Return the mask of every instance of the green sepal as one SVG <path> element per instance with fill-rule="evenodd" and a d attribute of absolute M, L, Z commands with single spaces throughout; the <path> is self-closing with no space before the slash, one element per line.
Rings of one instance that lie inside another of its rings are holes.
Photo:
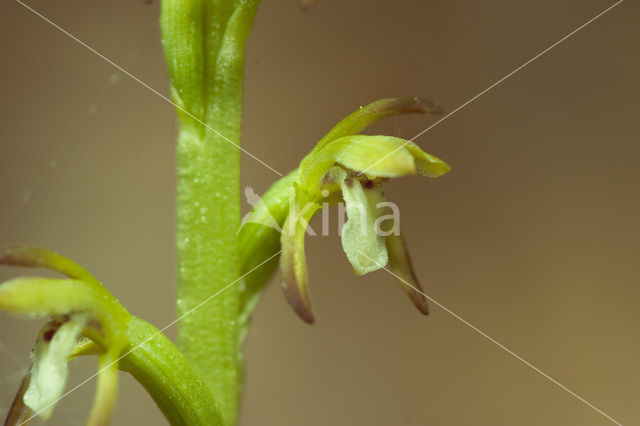
<path fill-rule="evenodd" d="M 314 150 L 303 159 L 300 164 L 298 181 L 301 187 L 311 194 L 319 193 L 318 187 L 322 184 L 322 177 L 333 165 L 338 164 L 371 178 L 395 178 L 419 173 L 429 177 L 438 177 L 450 170 L 449 166 L 443 161 L 432 155 L 425 152 L 412 142 L 397 137 L 377 135 L 373 136 L 365 135 L 355 135 L 338 138 L 328 143 L 320 149 Z"/>
<path fill-rule="evenodd" d="M 244 276 L 240 304 L 240 321 L 242 325 L 241 332 L 245 332 L 252 312 L 266 283 L 273 274 L 278 265 L 278 256 L 274 256 L 279 252 L 281 245 L 281 230 L 289 212 L 289 199 L 290 189 L 298 176 L 298 170 L 296 169 L 274 183 L 259 199 L 252 203 L 255 207 L 245 218 L 237 235 L 238 251 L 240 255 L 241 275 Z M 245 194 L 247 198 L 254 195 Z"/>
<path fill-rule="evenodd" d="M 439 177 L 451 170 L 450 166 L 442 160 L 424 151 L 417 145 L 411 141 L 407 141 L 403 146 L 414 158 L 418 173 L 428 177 L 434 178 Z"/>
<path fill-rule="evenodd" d="M 343 119 L 320 140 L 314 149 L 320 149 L 328 143 L 338 138 L 345 136 L 358 134 L 366 128 L 375 123 L 387 117 L 396 115 L 416 113 L 425 113 L 440 114 L 443 112 L 442 108 L 430 101 L 414 97 L 395 97 L 381 99 L 361 107 Z"/>
<path fill-rule="evenodd" d="M 120 351 L 123 348 L 112 347 L 105 353 L 99 356 L 97 384 L 94 400 L 87 424 L 89 426 L 101 426 L 109 424 L 112 412 L 117 398 L 118 388 L 118 374 Z"/>
<path fill-rule="evenodd" d="M 390 233 L 385 239 L 389 262 L 389 269 L 395 276 L 402 287 L 418 310 L 425 315 L 428 315 L 429 311 L 427 299 L 414 271 L 404 239 L 401 234 Z"/>
<path fill-rule="evenodd" d="M 90 337 L 105 346 L 110 346 L 121 340 L 129 315 L 114 298 L 105 298 L 93 288 L 83 281 L 71 279 L 62 279 L 31 277 L 19 277 L 0 284 L 0 310 L 20 315 L 35 316 L 59 316 L 77 312 L 87 312 L 95 322 L 95 327 L 87 327 L 86 331 Z"/>
<path fill-rule="evenodd" d="M 408 141 L 395 137 L 384 136 L 352 135 L 339 138 L 327 144 L 321 149 L 313 151 L 302 160 L 299 167 L 300 172 L 298 180 L 301 187 L 311 194 L 317 194 L 324 174 L 337 163 L 357 172 L 361 172 L 369 167 L 365 174 L 372 177 L 395 177 L 416 174 L 416 167 L 414 158 L 402 145 Z"/>
<path fill-rule="evenodd" d="M 0 248 L 0 265 L 27 267 L 37 267 L 46 268 L 60 273 L 74 279 L 82 280 L 103 294 L 109 295 L 108 291 L 104 288 L 100 282 L 84 268 L 71 260 L 55 252 L 46 249 L 29 246 L 20 245 L 16 246 L 6 246 Z"/>
<path fill-rule="evenodd" d="M 287 300 L 297 314 L 306 322 L 311 324 L 315 322 L 307 286 L 308 277 L 304 244 L 304 240 L 307 227 L 313 215 L 320 209 L 321 205 L 306 197 L 305 193 L 294 184 L 290 191 L 292 197 L 296 198 L 292 210 L 284 223 L 281 234 L 281 240 L 282 252 L 280 258 L 281 283 Z"/>

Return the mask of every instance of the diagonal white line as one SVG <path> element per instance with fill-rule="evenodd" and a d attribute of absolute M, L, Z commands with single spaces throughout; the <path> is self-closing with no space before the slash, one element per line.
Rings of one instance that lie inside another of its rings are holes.
<path fill-rule="evenodd" d="M 198 122 L 217 135 L 221 137 L 249 156 L 281 177 L 284 175 L 260 159 L 232 141 L 224 135 L 215 129 L 211 127 L 182 107 L 178 105 L 169 98 L 140 79 L 132 74 L 122 67 L 93 48 L 70 33 L 43 15 L 20 0 L 14 0 L 18 3 L 75 41 L 82 46 L 86 48 L 99 57 L 153 93 L 172 105 Z"/>
<path fill-rule="evenodd" d="M 151 336 L 128 351 L 83 381 L 37 412 L 36 412 L 21 423 L 18 426 L 24 425 L 39 414 L 50 407 L 99 375 L 103 371 L 115 364 L 120 360 L 125 357 L 163 332 L 214 298 L 263 265 L 280 254 L 281 250 L 280 250 L 223 288 L 207 298 L 194 307 L 159 330 Z"/>
<path fill-rule="evenodd" d="M 618 0 L 617 2 L 583 24 L 548 47 L 518 67 L 495 82 L 491 85 L 474 96 L 450 112 L 406 142 L 383 157 L 359 173 L 360 176 L 379 163 L 383 161 L 398 150 L 403 148 L 406 144 L 413 141 L 471 103 L 527 66 L 560 44 L 620 4 L 625 0 Z"/>
<path fill-rule="evenodd" d="M 588 401 L 543 371 L 536 367 L 531 363 L 511 350 L 507 347 L 480 329 L 437 301 L 409 283 L 394 273 L 385 266 L 372 259 L 360 250 L 357 250 L 363 255 L 399 280 L 404 284 L 416 291 L 449 314 L 487 339 L 526 365 L 582 402 L 600 414 L 616 424 L 622 426 L 622 424 Z"/>

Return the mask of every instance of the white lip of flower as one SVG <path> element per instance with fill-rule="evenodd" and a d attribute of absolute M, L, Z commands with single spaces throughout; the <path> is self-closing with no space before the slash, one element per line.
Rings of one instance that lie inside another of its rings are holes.
<path fill-rule="evenodd" d="M 32 410 L 38 413 L 45 420 L 51 417 L 55 404 L 61 396 L 67 381 L 68 371 L 67 358 L 74 348 L 77 339 L 88 321 L 87 314 L 76 314 L 70 316 L 69 320 L 61 324 L 54 323 L 44 327 L 40 334 L 35 347 L 31 354 L 32 364 L 31 375 L 29 386 L 24 395 L 24 403 Z"/>

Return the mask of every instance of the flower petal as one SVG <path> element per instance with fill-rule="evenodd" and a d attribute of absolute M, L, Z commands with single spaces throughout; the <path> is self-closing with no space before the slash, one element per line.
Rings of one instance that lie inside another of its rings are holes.
<path fill-rule="evenodd" d="M 81 312 L 88 314 L 91 321 L 85 331 L 87 336 L 105 348 L 121 350 L 126 341 L 126 332 L 129 320 L 131 316 L 113 296 L 105 297 L 101 291 L 96 291 L 95 287 L 80 280 L 25 277 L 19 277 L 0 284 L 0 311 L 4 311 L 19 315 L 38 316 L 49 316 L 53 317 Z"/>
<path fill-rule="evenodd" d="M 96 392 L 92 409 L 87 424 L 89 426 L 95 426 L 108 425 L 110 420 L 111 414 L 117 398 L 118 382 L 118 362 L 119 352 L 112 350 L 100 356 L 98 366 L 98 380 Z"/>
<path fill-rule="evenodd" d="M 304 240 L 306 229 L 311 218 L 322 206 L 303 197 L 299 202 L 296 198 L 295 211 L 289 214 L 282 228 L 281 239 L 282 252 L 280 258 L 280 268 L 282 279 L 282 286 L 287 300 L 297 314 L 306 322 L 312 324 L 314 319 L 307 286 L 308 278 L 304 246 Z M 293 196 L 303 194 L 295 184 L 292 190 Z"/>
<path fill-rule="evenodd" d="M 335 155 L 336 161 L 350 169 L 358 172 L 366 171 L 366 176 L 392 178 L 415 174 L 416 166 L 414 158 L 403 146 L 407 141 L 399 138 L 388 136 L 373 136 L 357 135 L 355 136 L 348 136 L 335 141 L 331 144 L 341 143 L 345 145 Z"/>
<path fill-rule="evenodd" d="M 451 170 L 450 166 L 442 160 L 424 151 L 417 145 L 411 141 L 407 141 L 404 145 L 404 148 L 409 151 L 415 160 L 418 172 L 423 175 L 429 177 L 439 177 Z"/>
<path fill-rule="evenodd" d="M 355 136 L 346 136 L 335 140 L 318 150 L 314 150 L 300 162 L 298 182 L 309 194 L 316 194 L 321 183 L 323 175 L 337 162 L 348 168 L 358 172 L 366 171 L 366 176 L 377 177 L 397 177 L 416 173 L 416 164 L 413 155 L 403 147 L 405 140 L 389 136 L 353 135 Z"/>
<path fill-rule="evenodd" d="M 4 426 L 17 426 L 26 425 L 34 414 L 24 403 L 24 395 L 29 386 L 31 378 L 31 366 L 30 366 L 23 379 L 5 419 Z"/>
<path fill-rule="evenodd" d="M 0 284 L 0 310 L 21 315 L 53 316 L 66 314 L 79 311 L 91 312 L 96 319 L 111 319 L 109 310 L 112 309 L 110 301 L 102 299 L 101 294 L 97 293 L 83 281 L 68 279 L 64 279 L 29 277 L 19 277 Z"/>
<path fill-rule="evenodd" d="M 59 254 L 49 250 L 35 247 L 25 246 L 8 246 L 0 248 L 0 265 L 28 267 L 40 267 L 50 269 L 56 271 L 76 280 L 82 281 L 86 290 L 95 293 L 96 298 L 101 298 L 105 301 L 112 301 L 114 307 L 127 315 L 126 311 L 101 283 L 91 274 L 86 269 L 69 259 Z"/>
<path fill-rule="evenodd" d="M 32 354 L 32 368 L 29 386 L 24 395 L 23 401 L 29 408 L 37 413 L 45 420 L 51 416 L 55 404 L 59 399 L 64 389 L 68 374 L 67 358 L 74 347 L 75 342 L 88 321 L 86 314 L 77 314 L 71 316 L 70 320 L 61 325 L 54 325 L 43 328 Z"/>
<path fill-rule="evenodd" d="M 388 257 L 383 235 L 379 235 L 376 225 L 376 221 L 381 212 L 377 205 L 384 200 L 381 184 L 364 189 L 359 179 L 345 178 L 342 182 L 342 192 L 345 203 L 348 220 L 342 229 L 342 245 L 345 252 L 356 273 L 362 275 L 379 269 L 387 265 Z"/>
<path fill-rule="evenodd" d="M 396 277 L 419 311 L 426 315 L 429 313 L 427 299 L 424 294 L 415 274 L 404 240 L 402 236 L 391 233 L 386 238 L 386 247 L 388 251 L 389 261 L 389 268 Z"/>

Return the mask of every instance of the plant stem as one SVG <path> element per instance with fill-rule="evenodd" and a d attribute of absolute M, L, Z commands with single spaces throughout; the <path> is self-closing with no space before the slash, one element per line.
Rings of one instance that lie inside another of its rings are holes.
<path fill-rule="evenodd" d="M 235 284 L 225 288 L 240 276 L 234 238 L 239 222 L 238 174 L 237 155 L 232 145 L 209 132 L 203 139 L 197 138 L 186 132 L 181 132 L 178 141 L 178 207 L 177 216 L 178 284 L 177 313 L 181 320 L 178 324 L 178 346 L 199 371 L 212 391 L 222 410 L 227 425 L 233 425 L 236 414 L 241 375 L 238 354 L 238 330 L 237 323 L 239 296 L 238 288 Z M 213 295 L 217 296 L 201 305 Z"/>
<path fill-rule="evenodd" d="M 180 351 L 175 347 L 167 337 L 145 321 L 133 316 L 129 321 L 128 336 L 130 344 L 126 351 L 126 355 L 120 362 L 120 369 L 129 372 L 142 384 L 152 397 L 168 420 L 174 426 L 207 425 L 220 426 L 224 424 L 217 405 L 202 378 Z"/>
<path fill-rule="evenodd" d="M 178 291 L 177 308 L 180 321 L 178 325 L 178 345 L 206 381 L 220 407 L 226 425 L 231 426 L 236 423 L 242 380 L 242 365 L 240 357 L 240 293 L 238 285 L 240 265 L 236 244 L 236 233 L 240 224 L 239 181 L 240 141 L 242 110 L 244 48 L 258 5 L 258 0 L 204 1 L 164 0 L 162 13 L 163 41 L 173 85 L 173 95 L 179 107 L 180 129 L 177 146 L 177 222 L 176 237 L 178 260 Z"/>

